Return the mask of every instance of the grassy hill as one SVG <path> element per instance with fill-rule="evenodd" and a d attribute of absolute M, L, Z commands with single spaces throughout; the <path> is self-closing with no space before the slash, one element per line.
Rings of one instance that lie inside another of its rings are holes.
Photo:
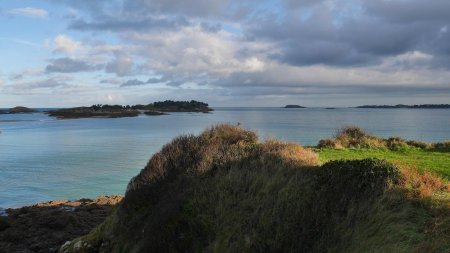
<path fill-rule="evenodd" d="M 176 138 L 151 158 L 147 165 L 129 184 L 125 197 L 114 212 L 99 226 L 86 235 L 64 245 L 59 252 L 449 252 L 450 245 L 450 198 L 448 181 L 430 173 L 423 173 L 413 168 L 399 166 L 387 161 L 374 158 L 358 160 L 346 160 L 326 161 L 336 158 L 331 148 L 322 147 L 318 154 L 297 144 L 285 143 L 275 140 L 260 141 L 254 132 L 228 125 L 219 125 L 206 130 L 198 136 L 187 135 Z"/>

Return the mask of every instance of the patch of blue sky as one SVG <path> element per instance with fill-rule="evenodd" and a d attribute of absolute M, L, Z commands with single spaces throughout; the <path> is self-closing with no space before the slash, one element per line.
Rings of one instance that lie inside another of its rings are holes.
<path fill-rule="evenodd" d="M 337 4 L 332 4 L 333 18 L 334 16 L 333 25 L 336 27 L 341 27 L 347 19 L 357 19 L 361 17 L 364 13 L 363 3 L 359 0 L 349 0 L 347 1 L 342 1 L 341 3 Z"/>
<path fill-rule="evenodd" d="M 50 50 L 44 47 L 43 41 L 40 43 L 32 41 L 29 41 L 17 38 L 0 37 L 0 45 L 1 43 L 0 52 L 0 64 L 2 72 L 12 72 L 16 73 L 23 70 L 24 63 L 27 63 L 27 66 L 31 68 L 35 67 L 40 67 L 51 55 Z"/>

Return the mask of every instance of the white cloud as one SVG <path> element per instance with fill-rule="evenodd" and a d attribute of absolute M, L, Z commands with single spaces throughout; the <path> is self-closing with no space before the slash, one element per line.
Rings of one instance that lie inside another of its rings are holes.
<path fill-rule="evenodd" d="M 72 39 L 72 38 L 66 35 L 59 35 L 54 38 L 54 50 L 58 52 L 68 53 L 72 54 L 81 49 L 81 43 Z"/>
<path fill-rule="evenodd" d="M 19 8 L 13 9 L 8 11 L 9 14 L 13 15 L 17 15 L 30 17 L 39 18 L 45 18 L 48 16 L 48 12 L 46 10 L 38 8 L 29 7 L 25 7 L 23 8 Z"/>
<path fill-rule="evenodd" d="M 232 34 L 223 31 L 219 32 L 211 32 L 203 30 L 200 26 L 193 26 L 189 27 L 185 27 L 179 30 L 163 33 L 157 32 L 123 34 L 140 46 L 140 54 L 146 56 L 150 68 L 158 71 L 178 73 L 183 72 L 205 72 L 219 74 L 229 74 L 235 71 L 260 71 L 264 66 L 263 58 L 258 55 L 244 56 L 240 54 L 240 50 L 247 47 L 246 43 L 240 44 Z"/>

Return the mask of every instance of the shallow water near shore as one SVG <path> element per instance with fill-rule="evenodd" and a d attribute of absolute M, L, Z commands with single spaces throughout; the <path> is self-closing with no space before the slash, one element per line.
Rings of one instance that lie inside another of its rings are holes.
<path fill-rule="evenodd" d="M 132 118 L 102 119 L 83 119 L 57 120 L 44 114 L 28 114 L 0 115 L 0 208 L 14 207 L 56 199 L 74 199 L 110 194 L 123 194 L 129 180 L 145 166 L 150 157 L 175 136 L 182 134 L 197 134 L 213 124 L 220 123 L 242 124 L 243 127 L 256 130 L 262 138 L 276 138 L 305 145 L 316 145 L 319 140 L 333 135 L 337 128 L 347 125 L 357 125 L 376 135 L 384 137 L 394 136 L 430 142 L 450 140 L 450 109 L 373 109 L 339 108 L 332 110 L 320 108 L 291 109 L 275 108 L 216 108 L 213 113 L 173 113 L 162 116 L 141 116 Z"/>

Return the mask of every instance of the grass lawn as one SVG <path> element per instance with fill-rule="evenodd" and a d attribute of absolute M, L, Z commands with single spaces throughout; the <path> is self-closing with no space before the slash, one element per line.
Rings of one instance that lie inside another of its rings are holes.
<path fill-rule="evenodd" d="M 413 148 L 398 151 L 394 151 L 386 149 L 341 149 L 323 148 L 321 149 L 314 149 L 319 155 L 321 162 L 325 162 L 331 160 L 345 160 L 369 158 L 373 157 L 390 161 L 399 166 L 404 166 L 416 168 L 420 170 L 425 170 L 433 172 L 440 175 L 445 178 L 450 180 L 450 152 L 442 152 L 430 151 Z"/>

